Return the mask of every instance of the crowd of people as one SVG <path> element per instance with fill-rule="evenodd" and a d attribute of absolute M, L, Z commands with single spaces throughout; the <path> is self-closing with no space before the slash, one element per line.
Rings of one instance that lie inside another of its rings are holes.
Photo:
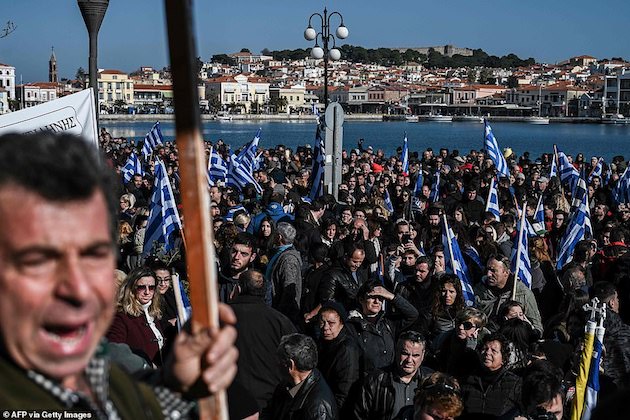
<path fill-rule="evenodd" d="M 209 186 L 221 301 L 231 306 L 238 320 L 236 346 L 240 353 L 235 381 L 228 390 L 232 418 L 297 419 L 567 418 L 570 413 L 588 313 L 582 308 L 595 296 L 608 307 L 600 376 L 600 401 L 630 384 L 630 257 L 625 240 L 630 224 L 630 207 L 613 201 L 611 191 L 625 169 L 624 157 L 618 156 L 608 166 L 611 175 L 604 181 L 598 174 L 590 177 L 587 189 L 593 235 L 576 244 L 571 261 L 558 269 L 555 262 L 571 216 L 570 193 L 550 171 L 553 154 L 536 157 L 506 149 L 502 152 L 510 167 L 510 177 L 498 177 L 494 163 L 483 150 L 471 150 L 468 154 L 446 149 L 410 152 L 406 168 L 401 149 L 390 157 L 359 140 L 356 148 L 342 152 L 342 179 L 336 197 L 326 192 L 310 199 L 313 151 L 308 145 L 294 150 L 281 145 L 262 150 L 254 177 L 260 189 L 251 184 L 241 187 L 214 182 Z M 143 253 L 153 187 L 152 159 L 146 159 L 144 171 L 118 186 L 118 290 L 115 316 L 106 336 L 112 357 L 133 374 L 162 368 L 174 350 L 178 328 L 172 277 L 186 278 L 184 240 L 180 240 L 176 251 Z M 512 272 L 511 259 L 517 238 L 518 206 L 525 208 L 533 225 L 534 213 L 542 196 L 544 222 L 529 242 L 531 288 Z M 455 274 L 442 239 L 445 218 L 455 234 L 469 272 L 474 298 L 469 302 L 460 278 Z M 100 146 L 110 167 L 120 172 L 131 152 L 139 152 L 135 144 L 101 131 Z M 179 204 L 178 150 L 169 141 L 152 152 L 165 163 L 175 197 Z M 500 218 L 485 209 L 492 178 L 497 180 Z M 579 172 L 590 174 L 600 160 L 596 157 L 587 162 L 580 153 L 571 162 Z M 227 159 L 230 147 L 220 140 L 205 144 Z"/>

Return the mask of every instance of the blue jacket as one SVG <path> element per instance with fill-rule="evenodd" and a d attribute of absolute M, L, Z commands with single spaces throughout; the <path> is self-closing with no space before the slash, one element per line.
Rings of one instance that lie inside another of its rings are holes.
<path fill-rule="evenodd" d="M 291 222 L 294 220 L 294 216 L 285 212 L 281 204 L 276 202 L 271 202 L 263 211 L 254 217 L 248 227 L 247 231 L 250 233 L 255 234 L 259 229 L 263 219 L 269 215 L 275 223 L 284 222 Z"/>

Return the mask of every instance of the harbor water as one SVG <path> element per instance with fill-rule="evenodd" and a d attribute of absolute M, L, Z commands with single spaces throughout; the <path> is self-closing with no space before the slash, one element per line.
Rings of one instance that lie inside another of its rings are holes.
<path fill-rule="evenodd" d="M 560 124 L 538 125 L 517 122 L 493 122 L 492 127 L 500 148 L 510 147 L 517 155 L 529 150 L 532 157 L 552 152 L 554 143 L 565 153 L 574 155 L 581 151 L 587 160 L 592 156 L 602 156 L 609 162 L 613 156 L 623 155 L 626 159 L 630 158 L 630 125 L 576 124 Z M 344 149 L 356 148 L 358 138 L 364 138 L 364 148 L 371 144 L 375 150 L 383 149 L 388 156 L 401 146 L 406 133 L 408 138 L 410 150 L 420 152 L 429 147 L 435 150 L 445 146 L 450 150 L 457 149 L 462 153 L 467 153 L 471 150 L 483 148 L 484 125 L 480 123 L 470 122 L 387 122 L 345 121 L 344 126 Z M 236 149 L 252 139 L 257 130 L 261 129 L 260 146 L 267 148 L 282 144 L 294 149 L 300 145 L 313 144 L 316 126 L 314 121 L 206 121 L 203 125 L 203 138 L 212 142 L 221 139 Z M 113 136 L 132 138 L 136 141 L 141 141 L 152 126 L 154 122 L 136 121 L 102 121 L 100 126 L 106 128 Z M 174 122 L 164 121 L 159 124 L 166 141 L 173 141 L 175 134 Z"/>

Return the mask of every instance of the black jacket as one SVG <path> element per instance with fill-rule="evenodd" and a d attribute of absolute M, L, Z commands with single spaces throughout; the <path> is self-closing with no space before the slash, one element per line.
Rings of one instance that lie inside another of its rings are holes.
<path fill-rule="evenodd" d="M 238 368 L 237 375 L 242 385 L 253 395 L 261 409 L 265 408 L 272 396 L 275 389 L 285 378 L 277 354 L 277 348 L 283 335 L 295 332 L 295 328 L 288 318 L 276 310 L 267 306 L 264 302 L 262 297 L 246 296 L 241 295 L 235 298 L 230 305 L 233 309 L 238 320 L 236 327 L 238 333 L 236 341 L 236 345 L 239 351 Z"/>
<path fill-rule="evenodd" d="M 348 401 L 350 403 L 352 399 L 350 395 L 354 390 L 365 373 L 365 360 L 363 352 L 356 340 L 357 339 L 348 332 L 348 327 L 344 327 L 333 341 L 321 341 L 319 352 L 319 360 L 318 367 L 333 392 L 338 408 L 341 413 L 345 412 L 344 404 Z"/>
<path fill-rule="evenodd" d="M 392 366 L 386 370 L 377 370 L 366 377 L 360 389 L 353 408 L 352 419 L 361 420 L 391 420 L 396 413 L 393 413 L 395 400 L 394 375 Z M 431 374 L 433 370 L 421 366 L 416 375 L 418 385 Z"/>
<path fill-rule="evenodd" d="M 319 302 L 323 303 L 329 300 L 334 300 L 342 304 L 347 311 L 357 307 L 357 293 L 359 288 L 367 279 L 367 275 L 364 276 L 360 271 L 356 271 L 358 282 L 354 279 L 351 272 L 347 267 L 336 266 L 331 268 L 324 274 L 319 286 Z"/>
<path fill-rule="evenodd" d="M 517 410 L 520 403 L 522 379 L 508 370 L 503 369 L 497 373 L 484 372 L 479 375 L 471 375 L 466 378 L 462 385 L 462 397 L 464 401 L 465 410 L 465 414 L 483 414 L 487 416 L 501 416 Z"/>
<path fill-rule="evenodd" d="M 378 315 L 378 319 L 374 323 L 369 321 L 359 311 L 352 311 L 346 325 L 352 328 L 358 339 L 360 345 L 364 351 L 368 362 L 376 368 L 384 368 L 392 364 L 394 360 L 395 347 L 395 343 L 399 333 L 414 322 L 418 316 L 418 311 L 405 299 L 399 295 L 395 295 L 390 304 L 395 308 L 398 315 L 392 318 L 382 313 Z"/>
<path fill-rule="evenodd" d="M 336 420 L 339 418 L 336 403 L 332 392 L 319 371 L 315 368 L 303 382 L 302 386 L 294 397 L 290 395 L 286 384 L 282 384 L 277 387 L 273 395 L 270 408 L 271 408 L 269 419 L 278 420 Z"/>

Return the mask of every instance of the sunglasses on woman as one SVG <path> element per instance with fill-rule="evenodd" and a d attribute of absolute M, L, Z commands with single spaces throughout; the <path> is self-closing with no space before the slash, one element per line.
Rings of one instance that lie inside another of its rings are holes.
<path fill-rule="evenodd" d="M 473 328 L 476 328 L 476 325 L 468 321 L 461 323 L 462 326 L 465 331 L 469 330 Z"/>
<path fill-rule="evenodd" d="M 144 291 L 142 290 L 149 291 L 154 291 L 156 287 L 156 285 L 136 285 L 136 290 L 139 291 Z"/>

